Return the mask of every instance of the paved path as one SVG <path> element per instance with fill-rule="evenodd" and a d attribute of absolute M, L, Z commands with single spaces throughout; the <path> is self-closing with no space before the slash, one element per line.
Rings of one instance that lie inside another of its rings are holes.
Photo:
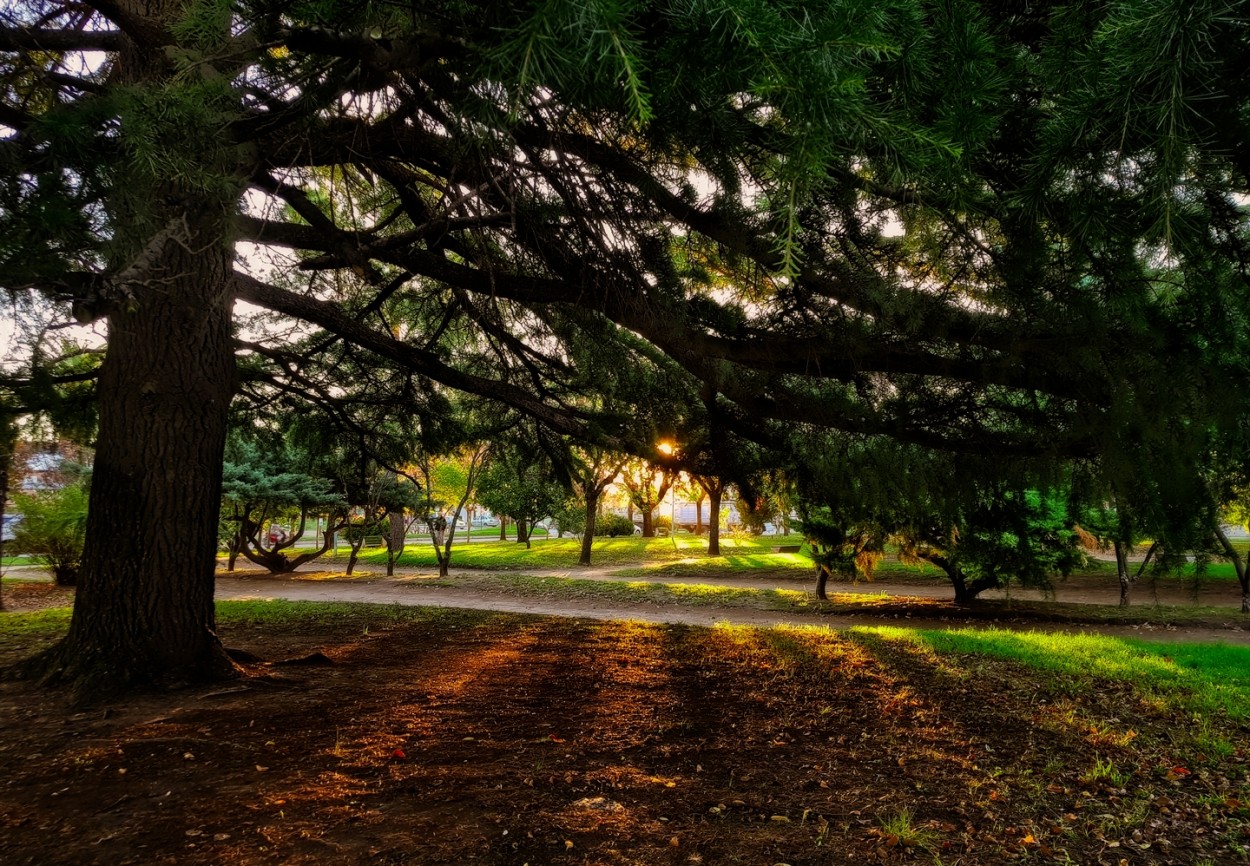
<path fill-rule="evenodd" d="M 872 625 L 900 625 L 937 628 L 953 626 L 948 619 L 782 612 L 736 607 L 697 607 L 674 604 L 622 603 L 612 600 L 532 598 L 456 587 L 418 586 L 399 579 L 308 580 L 274 577 L 255 572 L 235 577 L 218 577 L 216 594 L 219 599 L 272 599 L 359 602 L 459 608 L 602 619 L 631 619 L 649 622 L 709 625 L 720 623 L 765 626 L 784 624 L 819 625 L 837 628 Z M 1094 633 L 1168 641 L 1217 642 L 1250 645 L 1250 635 L 1233 611 L 1229 628 L 1178 628 L 1147 625 L 1129 626 L 1029 623 L 1023 628 L 1072 633 Z M 1006 621 L 957 622 L 960 627 L 986 628 L 1022 626 Z M 909 585 L 903 594 L 917 595 Z"/>

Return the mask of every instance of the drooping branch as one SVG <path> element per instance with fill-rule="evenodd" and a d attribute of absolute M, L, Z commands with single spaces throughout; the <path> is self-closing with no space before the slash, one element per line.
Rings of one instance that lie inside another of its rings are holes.
<path fill-rule="evenodd" d="M 607 447 L 622 448 L 620 441 L 611 436 L 604 437 L 591 428 L 589 415 L 552 407 L 522 388 L 455 369 L 444 362 L 434 353 L 379 333 L 344 313 L 337 305 L 277 288 L 247 275 L 236 273 L 233 278 L 237 297 L 266 308 L 319 326 L 360 347 L 452 388 L 498 401 L 538 419 L 555 431 L 586 441 L 599 441 Z"/>

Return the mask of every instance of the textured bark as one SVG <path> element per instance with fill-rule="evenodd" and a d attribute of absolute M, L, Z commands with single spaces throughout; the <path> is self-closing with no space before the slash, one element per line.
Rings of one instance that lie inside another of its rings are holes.
<path fill-rule="evenodd" d="M 408 524 L 404 514 L 396 512 L 388 512 L 389 530 L 387 541 L 387 576 L 393 576 L 396 561 L 403 552 L 406 542 L 406 536 Z"/>
<path fill-rule="evenodd" d="M 719 479 L 699 480 L 708 494 L 709 502 L 708 535 L 708 556 L 720 556 L 720 511 L 724 485 Z"/>
<path fill-rule="evenodd" d="M 591 565 L 592 550 L 597 521 L 599 494 L 597 490 L 587 489 L 585 493 L 586 517 L 578 565 L 587 566 Z"/>
<path fill-rule="evenodd" d="M 235 375 L 227 285 L 231 264 L 222 244 L 206 243 L 222 231 L 211 223 L 190 234 L 193 246 L 167 241 L 145 284 L 136 286 L 134 303 L 110 315 L 108 352 L 99 376 L 100 427 L 92 480 L 83 562 L 71 626 L 65 639 L 36 664 L 46 681 L 71 683 L 83 699 L 133 686 L 223 677 L 236 671 L 216 638 L 213 599 L 216 546 L 216 516 L 220 507 L 222 458 Z"/>
<path fill-rule="evenodd" d="M 238 672 L 216 637 L 213 597 L 224 444 L 236 376 L 231 328 L 232 288 L 232 196 L 225 188 L 191 187 L 186 180 L 209 172 L 227 182 L 237 156 L 218 148 L 219 140 L 188 137 L 170 143 L 170 159 L 187 161 L 190 171 L 155 175 L 141 157 L 122 170 L 105 205 L 117 234 L 117 261 L 97 300 L 108 319 L 108 347 L 98 378 L 99 424 L 82 566 L 71 623 L 64 640 L 24 668 L 48 682 L 69 684 L 79 700 L 106 696 L 125 689 L 233 676 Z M 117 11 L 140 25 L 127 34 L 113 70 L 111 83 L 135 87 L 159 102 L 179 71 L 161 45 L 168 27 L 185 11 L 181 0 L 119 0 Z M 153 107 L 147 119 L 163 123 L 160 107 Z"/>

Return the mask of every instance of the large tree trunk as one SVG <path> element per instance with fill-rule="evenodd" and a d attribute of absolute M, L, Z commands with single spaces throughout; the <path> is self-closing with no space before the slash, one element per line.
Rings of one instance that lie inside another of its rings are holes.
<path fill-rule="evenodd" d="M 65 639 L 32 665 L 47 681 L 73 684 L 78 698 L 86 699 L 137 686 L 221 678 L 236 672 L 216 636 L 213 594 L 224 441 L 235 376 L 227 282 L 232 262 L 221 241 L 223 225 L 184 214 L 175 217 L 193 226 L 185 241 L 170 239 L 160 245 L 143 283 L 131 285 L 135 298 L 110 314 L 108 347 L 99 378 L 99 438 L 94 463 L 83 562 L 71 624 Z"/>
<path fill-rule="evenodd" d="M 645 507 L 640 509 L 642 521 L 641 534 L 643 538 L 653 538 L 655 534 L 653 510 Z"/>
<path fill-rule="evenodd" d="M 529 530 L 529 526 L 526 518 L 519 518 L 515 520 L 517 534 L 516 543 L 526 543 L 528 548 Z"/>
<path fill-rule="evenodd" d="M 709 502 L 708 537 L 708 556 L 720 556 L 720 551 L 719 543 L 720 539 L 720 508 L 723 490 L 722 486 L 719 481 L 708 490 Z"/>
<path fill-rule="evenodd" d="M 591 565 L 591 560 L 594 537 L 596 528 L 599 493 L 590 491 L 587 484 L 586 501 L 586 518 L 579 559 L 579 565 L 586 566 Z"/>
<path fill-rule="evenodd" d="M 91 303 L 108 318 L 108 347 L 98 380 L 99 423 L 82 566 L 71 624 L 64 640 L 25 668 L 49 681 L 70 684 L 80 701 L 130 688 L 220 678 L 238 673 L 216 636 L 213 597 L 223 458 L 229 408 L 237 377 L 231 328 L 233 251 L 229 224 L 241 185 L 231 188 L 240 157 L 217 135 L 188 135 L 181 107 L 191 94 L 181 82 L 172 55 L 153 40 L 123 48 L 112 71 L 118 84 L 132 85 L 142 95 L 132 103 L 171 164 L 186 164 L 188 171 L 154 170 L 151 160 L 138 157 L 122 167 L 104 204 L 115 239 L 111 274 Z M 162 33 L 185 11 L 181 0 L 119 0 L 120 11 L 146 22 L 139 38 Z M 203 102 L 205 112 L 231 110 L 234 96 L 218 90 L 217 103 Z M 207 77 L 217 72 L 205 65 L 198 70 Z M 119 140 L 127 136 L 124 118 Z"/>

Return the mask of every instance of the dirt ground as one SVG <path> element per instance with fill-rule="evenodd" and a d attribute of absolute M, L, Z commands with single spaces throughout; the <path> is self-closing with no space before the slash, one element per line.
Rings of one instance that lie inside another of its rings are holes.
<path fill-rule="evenodd" d="M 270 659 L 305 658 L 306 664 L 256 664 L 242 681 L 132 699 L 121 705 L 75 714 L 57 696 L 26 683 L 0 682 L 0 861 L 9 864 L 544 864 L 823 864 L 853 862 L 996 863 L 1009 861 L 1125 864 L 1248 862 L 1240 846 L 1250 845 L 1250 784 L 1244 727 L 1206 729 L 1232 750 L 1215 761 L 1181 735 L 1193 722 L 1119 685 L 1080 693 L 1044 685 L 1006 663 L 959 666 L 873 637 L 563 619 L 481 611 L 411 611 L 406 621 L 359 616 L 264 626 L 242 624 L 222 628 L 224 642 Z"/>

